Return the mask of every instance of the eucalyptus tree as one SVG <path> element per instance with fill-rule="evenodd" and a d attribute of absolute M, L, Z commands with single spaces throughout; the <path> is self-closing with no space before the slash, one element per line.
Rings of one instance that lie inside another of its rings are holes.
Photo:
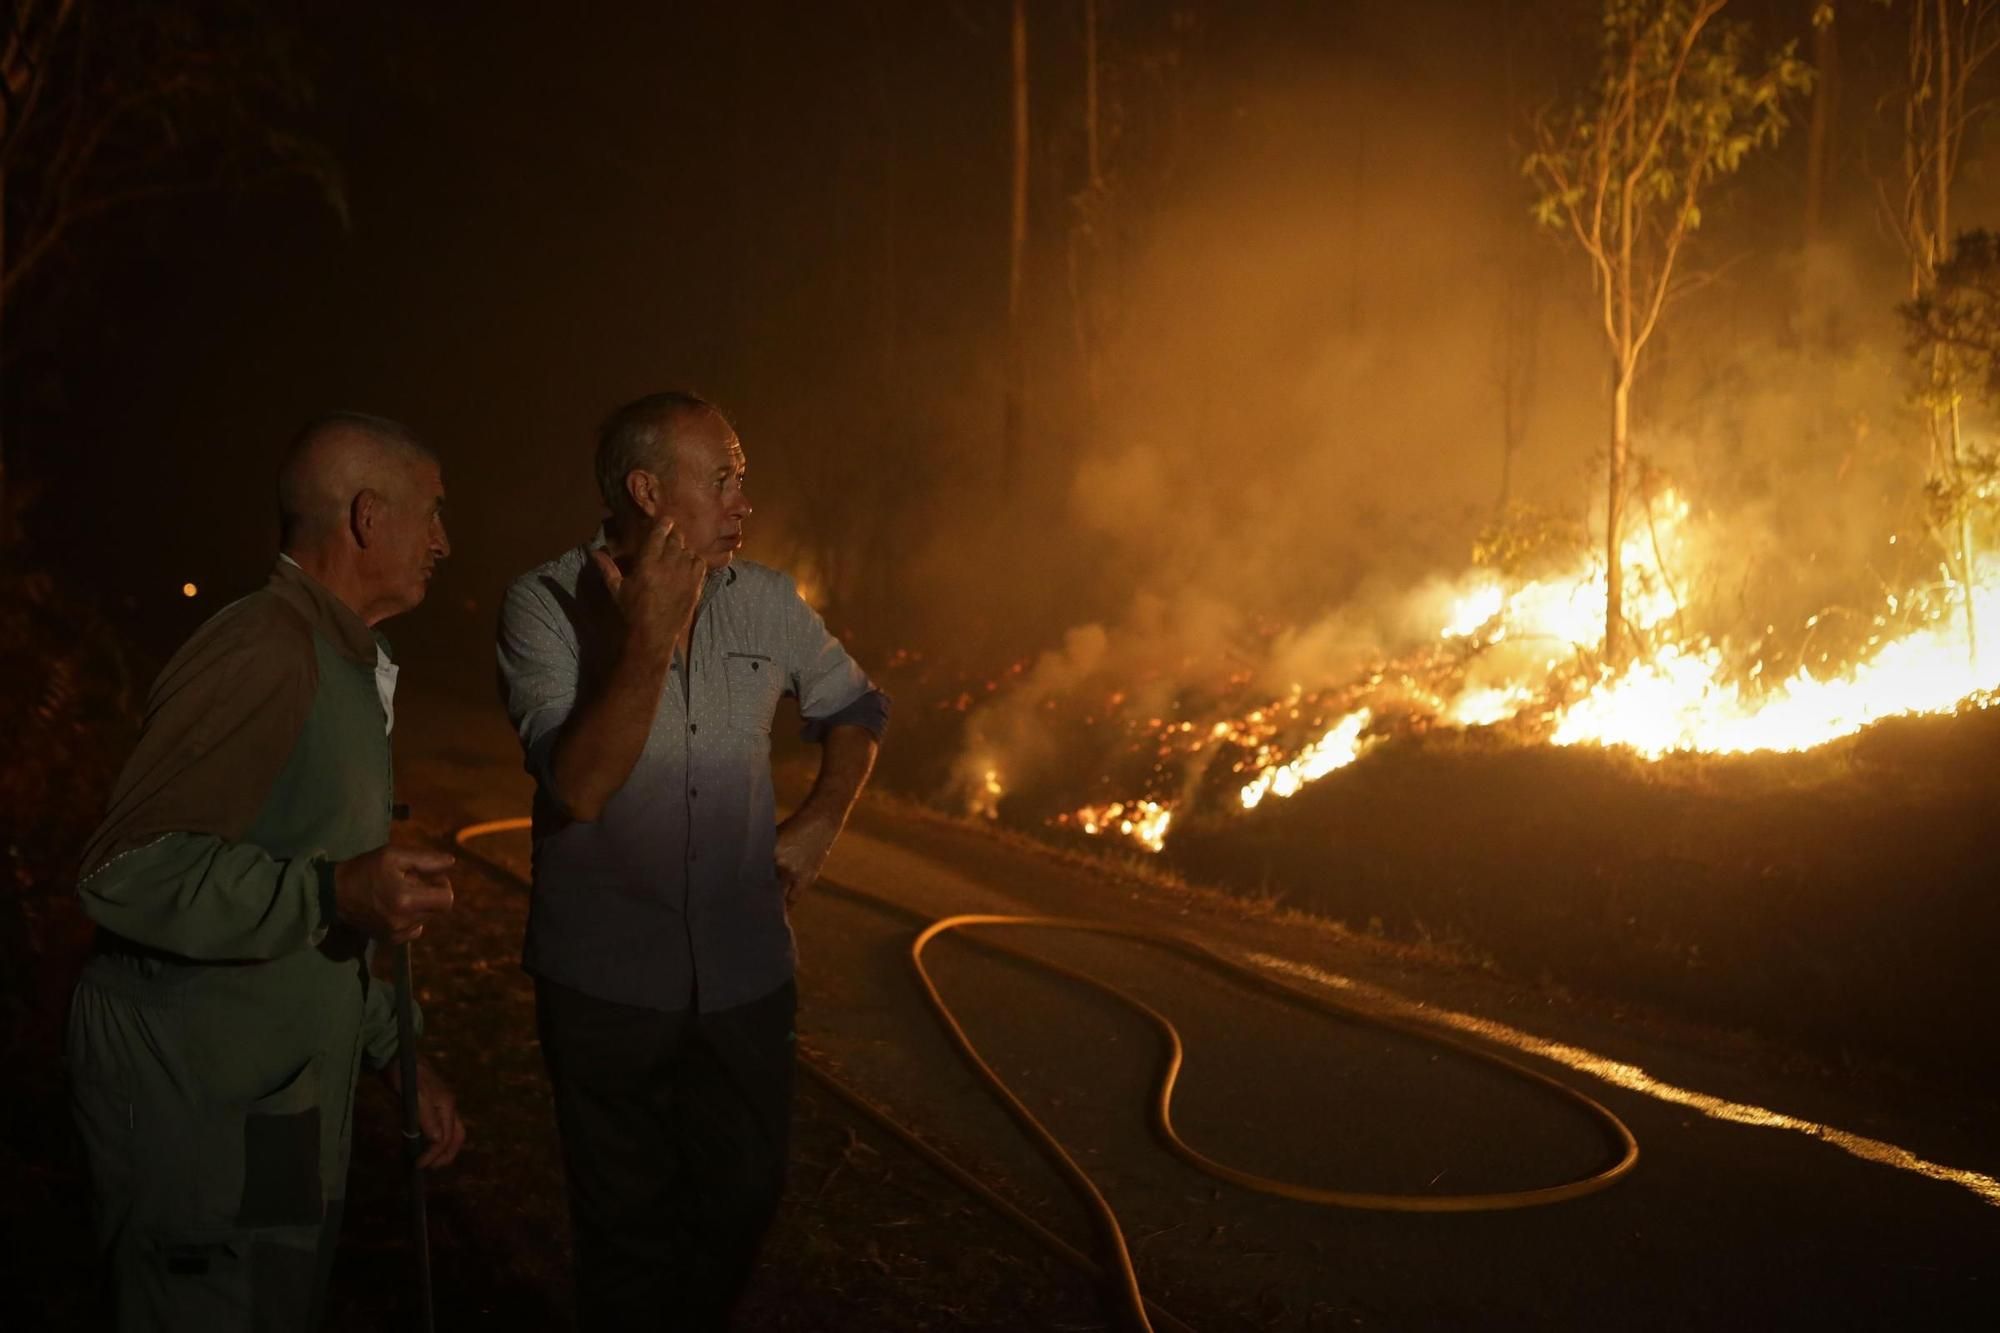
<path fill-rule="evenodd" d="M 1543 224 L 1563 232 L 1588 263 L 1612 368 L 1605 534 L 1606 581 L 1605 661 L 1615 669 L 1627 660 L 1621 547 L 1631 438 L 1632 394 L 1647 349 L 1673 297 L 1702 276 L 1689 268 L 1686 251 L 1701 225 L 1703 201 L 1718 183 L 1735 173 L 1754 150 L 1773 144 L 1786 129 L 1792 97 L 1810 86 L 1811 72 L 1790 43 L 1757 59 L 1746 26 L 1720 20 L 1727 0 L 1603 0 L 1595 79 L 1566 106 L 1544 110 L 1534 121 L 1534 148 L 1523 167 L 1538 193 L 1533 212 Z"/>

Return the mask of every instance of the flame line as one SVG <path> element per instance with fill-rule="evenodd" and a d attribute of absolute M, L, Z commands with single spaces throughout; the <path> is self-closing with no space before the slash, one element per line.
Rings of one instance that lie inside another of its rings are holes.
<path fill-rule="evenodd" d="M 1270 971 L 1293 976 L 1358 995 L 1412 1020 L 1454 1029 L 1550 1060 L 1620 1088 L 1700 1112 L 1711 1119 L 1753 1127 L 1788 1130 L 1829 1144 L 1856 1158 L 1964 1188 L 1991 1206 L 2000 1207 L 2000 1180 L 1986 1174 L 1933 1162 L 1897 1145 L 1747 1103 L 1730 1101 L 1656 1079 L 1638 1066 L 1602 1057 L 1584 1048 L 1536 1036 L 1505 1024 L 1457 1011 L 1435 1009 L 1409 1000 L 1393 992 L 1271 954 L 1251 953 L 1245 960 Z"/>

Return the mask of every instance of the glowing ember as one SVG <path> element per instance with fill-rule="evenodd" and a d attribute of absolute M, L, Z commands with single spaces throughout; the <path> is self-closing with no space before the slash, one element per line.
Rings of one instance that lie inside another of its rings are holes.
<path fill-rule="evenodd" d="M 1131 838 L 1154 853 L 1163 849 L 1166 834 L 1172 820 L 1172 808 L 1168 805 L 1149 800 L 1130 802 L 1114 802 L 1104 806 L 1086 806 L 1069 815 L 1058 817 L 1057 824 L 1072 824 L 1088 834 L 1097 835 L 1114 831 Z"/>
<path fill-rule="evenodd" d="M 998 818 L 998 803 L 1004 792 L 997 768 L 986 766 L 981 784 L 973 791 L 968 802 L 968 814 L 992 820 Z"/>
<path fill-rule="evenodd" d="M 1535 693 L 1519 685 L 1470 688 L 1460 694 L 1441 710 L 1449 722 L 1464 727 L 1492 725 L 1513 718 L 1535 699 Z"/>
<path fill-rule="evenodd" d="M 1255 809 L 1267 793 L 1289 798 L 1305 785 L 1352 763 L 1374 743 L 1372 738 L 1364 739 L 1361 733 L 1371 720 L 1371 712 L 1364 708 L 1346 716 L 1288 762 L 1266 766 L 1240 791 L 1240 801 L 1244 809 Z"/>

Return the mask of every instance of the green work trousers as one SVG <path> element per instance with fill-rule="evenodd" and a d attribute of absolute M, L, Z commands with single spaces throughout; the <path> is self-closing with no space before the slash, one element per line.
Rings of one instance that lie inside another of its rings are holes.
<path fill-rule="evenodd" d="M 217 1022 L 206 1006 L 148 1002 L 84 979 L 73 998 L 67 1044 L 73 1106 L 92 1176 L 98 1248 L 114 1293 L 119 1333 L 292 1333 L 319 1327 L 339 1227 L 356 1050 L 306 1052 L 246 1050 L 242 1031 Z M 331 1138 L 338 1161 L 325 1161 Z"/>

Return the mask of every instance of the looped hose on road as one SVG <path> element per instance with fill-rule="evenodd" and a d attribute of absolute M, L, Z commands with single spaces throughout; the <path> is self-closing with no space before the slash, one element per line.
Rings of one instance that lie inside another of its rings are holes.
<path fill-rule="evenodd" d="M 1184 1057 L 1184 1045 L 1175 1024 L 1151 1005 L 1104 980 L 1022 950 L 981 938 L 978 944 L 1102 992 L 1146 1016 L 1165 1040 L 1169 1056 L 1153 1095 L 1150 1115 L 1168 1149 L 1202 1172 L 1247 1189 L 1309 1203 L 1353 1209 L 1415 1213 L 1461 1213 L 1521 1209 L 1569 1201 L 1603 1190 L 1629 1174 L 1640 1159 L 1637 1141 L 1622 1120 L 1594 1098 L 1527 1065 L 1437 1031 L 1402 1021 L 1301 988 L 1235 961 L 1180 932 L 1093 919 L 1024 915 L 962 914 L 931 921 L 912 941 L 908 956 L 927 1000 L 959 1051 L 1087 1205 L 1110 1261 L 1124 1316 L 1138 1329 L 1154 1329 L 1123 1230 L 1111 1205 L 1060 1142 L 981 1056 L 925 966 L 925 950 L 950 932 L 993 927 L 1056 929 L 1122 937 L 1173 951 L 1225 977 L 1307 1009 L 1385 1029 L 1500 1068 L 1577 1105 L 1598 1123 L 1619 1155 L 1613 1164 L 1588 1177 L 1536 1189 L 1472 1194 L 1393 1194 L 1335 1190 L 1267 1177 L 1219 1162 L 1183 1141 L 1172 1122 L 1172 1103 Z M 458 846 L 507 878 L 518 879 L 513 871 L 470 849 L 475 838 L 529 828 L 528 819 L 509 819 L 465 826 L 454 835 Z M 829 882 L 822 890 L 904 914 L 910 910 L 888 898 Z M 896 1124 L 897 1137 L 922 1145 L 914 1131 Z M 850 1089 L 842 1094 L 880 1116 Z"/>

